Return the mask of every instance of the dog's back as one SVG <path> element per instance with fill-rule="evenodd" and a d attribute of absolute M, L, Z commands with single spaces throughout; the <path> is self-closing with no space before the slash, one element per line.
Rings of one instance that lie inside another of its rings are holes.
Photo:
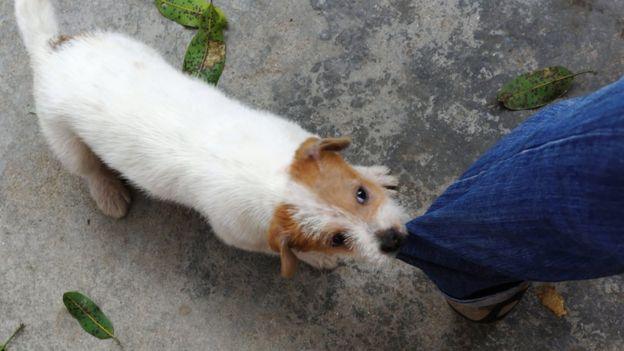
<path fill-rule="evenodd" d="M 172 67 L 153 49 L 122 34 L 106 32 L 97 32 L 70 37 L 59 36 L 53 11 L 48 0 L 16 0 L 16 15 L 24 41 L 31 56 L 35 80 L 35 95 L 37 110 L 45 133 L 49 140 L 55 138 L 49 130 L 50 125 L 62 124 L 87 144 L 90 149 L 108 165 L 156 196 L 192 205 L 192 199 L 180 199 L 178 194 L 196 193 L 190 189 L 180 189 L 179 174 L 175 170 L 190 164 L 201 166 L 202 177 L 211 177 L 216 182 L 233 179 L 242 171 L 248 177 L 265 179 L 276 170 L 287 167 L 298 145 L 311 135 L 297 125 L 267 113 L 256 111 L 230 99 L 218 90 L 198 80 L 192 79 Z M 193 173 L 193 169 L 186 169 L 186 173 Z"/>
<path fill-rule="evenodd" d="M 174 201 L 197 209 L 210 218 L 215 229 L 225 220 L 220 231 L 249 232 L 248 224 L 254 231 L 267 229 L 257 227 L 257 216 L 270 218 L 273 209 L 266 204 L 280 201 L 287 178 L 286 170 L 297 148 L 310 134 L 295 124 L 268 113 L 251 109 L 227 97 L 220 91 L 173 68 L 153 49 L 120 33 L 96 32 L 69 37 L 59 36 L 52 8 L 47 0 L 16 0 L 16 17 L 31 59 L 35 79 L 34 92 L 41 129 L 53 151 L 68 170 L 86 179 L 93 197 L 102 211 L 113 217 L 121 217 L 126 214 L 130 200 L 128 191 L 109 168 L 117 171 L 140 188 L 159 198 Z M 269 250 L 263 234 L 258 236 L 264 249 Z"/>

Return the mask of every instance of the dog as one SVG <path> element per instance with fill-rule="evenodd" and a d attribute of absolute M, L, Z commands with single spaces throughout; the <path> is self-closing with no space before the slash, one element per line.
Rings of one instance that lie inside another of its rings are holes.
<path fill-rule="evenodd" d="M 397 181 L 384 166 L 350 166 L 339 153 L 350 145 L 349 138 L 322 138 L 283 118 L 251 108 L 228 97 L 217 89 L 174 69 L 155 50 L 123 34 L 107 32 L 92 32 L 71 37 L 59 35 L 53 7 L 48 0 L 15 0 L 15 13 L 23 41 L 30 56 L 34 79 L 34 95 L 40 128 L 53 152 L 68 171 L 85 179 L 92 198 L 103 213 L 116 219 L 126 215 L 132 198 L 122 178 L 155 197 L 194 208 L 207 218 L 216 235 L 225 243 L 241 249 L 279 255 L 282 276 L 293 276 L 299 259 L 317 268 L 329 269 L 336 266 L 341 257 L 357 257 L 380 262 L 398 249 L 405 234 L 406 213 L 393 197 Z"/>

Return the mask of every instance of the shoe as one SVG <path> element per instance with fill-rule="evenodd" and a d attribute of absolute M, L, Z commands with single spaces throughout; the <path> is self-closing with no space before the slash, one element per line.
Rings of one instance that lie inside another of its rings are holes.
<path fill-rule="evenodd" d="M 530 282 L 523 282 L 518 285 L 498 293 L 473 299 L 461 300 L 452 298 L 447 296 L 446 300 L 450 307 L 457 313 L 463 317 L 473 322 L 482 323 L 492 323 L 501 320 L 511 312 L 518 304 L 529 287 Z"/>

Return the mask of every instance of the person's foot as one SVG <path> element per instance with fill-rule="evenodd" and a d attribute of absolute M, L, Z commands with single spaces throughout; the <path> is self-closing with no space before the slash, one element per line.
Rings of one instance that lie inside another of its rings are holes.
<path fill-rule="evenodd" d="M 481 323 L 490 323 L 498 321 L 502 319 L 509 314 L 520 301 L 530 285 L 527 281 L 506 290 L 493 294 L 473 299 L 460 300 L 446 297 L 446 301 L 454 311 L 463 317 L 471 321 Z"/>

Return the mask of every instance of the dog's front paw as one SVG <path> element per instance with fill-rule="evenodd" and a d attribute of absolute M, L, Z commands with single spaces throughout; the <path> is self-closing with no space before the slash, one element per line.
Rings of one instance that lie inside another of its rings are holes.
<path fill-rule="evenodd" d="M 388 167 L 381 165 L 376 165 L 374 166 L 359 166 L 355 168 L 365 176 L 379 183 L 382 187 L 392 190 L 397 190 L 399 183 L 398 177 L 391 175 Z"/>
<path fill-rule="evenodd" d="M 130 194 L 128 190 L 117 177 L 113 175 L 103 174 L 90 177 L 88 180 L 88 184 L 91 195 L 100 210 L 106 215 L 116 219 L 122 218 L 127 214 L 131 200 Z"/>
<path fill-rule="evenodd" d="M 338 266 L 339 260 L 337 256 L 314 252 L 297 252 L 297 257 L 311 266 L 318 269 L 327 270 L 333 270 Z"/>

